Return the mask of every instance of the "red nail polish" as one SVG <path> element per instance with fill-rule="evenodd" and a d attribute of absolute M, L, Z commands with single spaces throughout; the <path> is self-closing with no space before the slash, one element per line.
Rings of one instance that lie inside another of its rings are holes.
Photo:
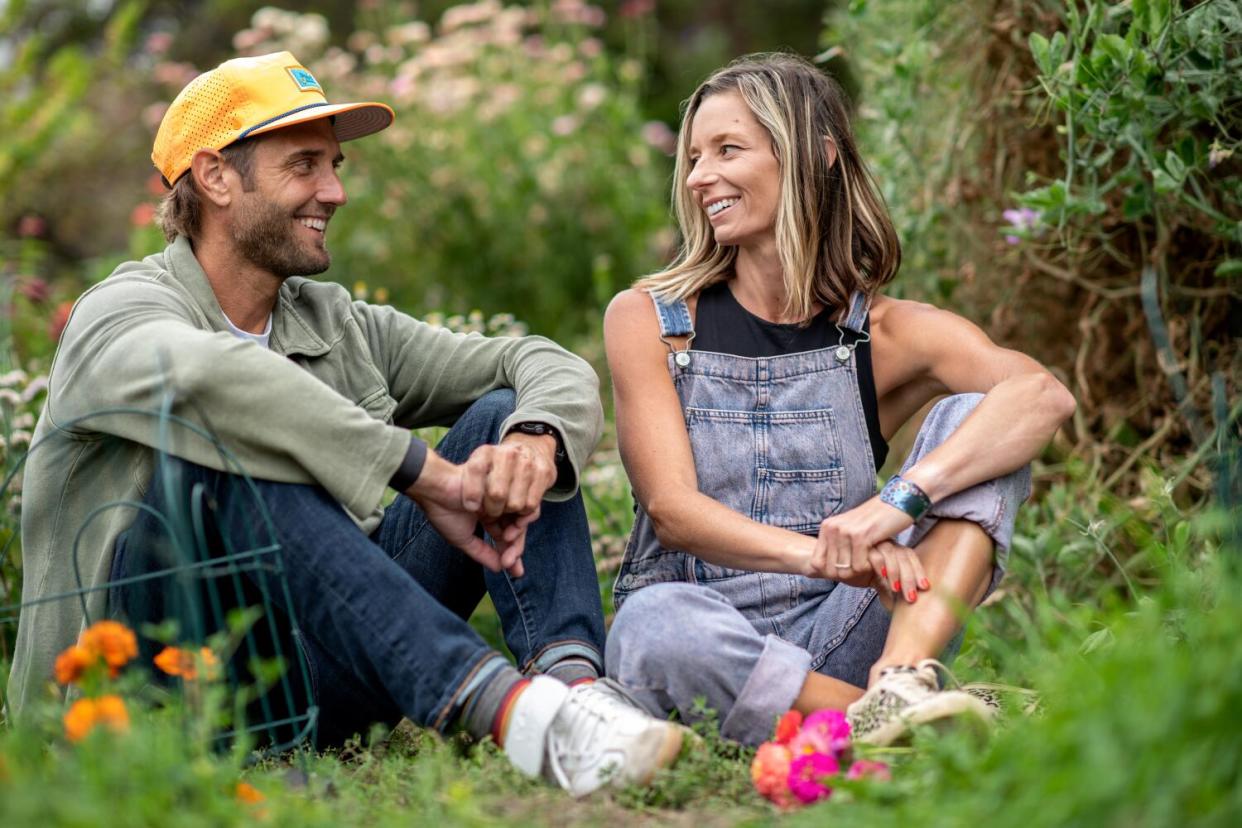
<path fill-rule="evenodd" d="M 881 573 L 880 573 L 882 578 L 887 578 L 887 570 L 886 566 L 881 568 Z"/>
<path fill-rule="evenodd" d="M 927 591 L 930 587 L 930 583 L 927 578 L 922 578 L 919 583 L 919 588 Z"/>
<path fill-rule="evenodd" d="M 895 580 L 893 583 L 893 589 L 896 593 L 901 591 L 901 584 L 900 580 Z"/>
<path fill-rule="evenodd" d="M 910 590 L 907 595 L 909 602 L 913 603 L 917 601 L 917 592 L 913 590 Z"/>

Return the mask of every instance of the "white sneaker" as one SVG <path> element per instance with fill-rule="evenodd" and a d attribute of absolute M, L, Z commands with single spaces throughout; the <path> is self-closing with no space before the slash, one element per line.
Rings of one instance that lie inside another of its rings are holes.
<path fill-rule="evenodd" d="M 996 713 L 992 707 L 972 694 L 958 690 L 940 690 L 936 670 L 949 671 L 934 659 L 926 659 L 913 666 L 890 667 L 884 670 L 874 685 L 858 700 L 849 706 L 846 711 L 854 741 L 877 746 L 886 746 L 908 735 L 914 725 L 962 717 L 978 722 L 990 722 Z"/>
<path fill-rule="evenodd" d="M 569 688 L 554 679 L 538 675 L 516 701 L 505 740 L 505 752 L 520 771 L 532 776 L 542 773 L 576 797 L 584 796 L 605 785 L 647 784 L 658 769 L 673 764 L 682 746 L 682 729 L 675 724 L 651 717 L 634 706 L 620 691 L 606 684 L 585 683 Z"/>

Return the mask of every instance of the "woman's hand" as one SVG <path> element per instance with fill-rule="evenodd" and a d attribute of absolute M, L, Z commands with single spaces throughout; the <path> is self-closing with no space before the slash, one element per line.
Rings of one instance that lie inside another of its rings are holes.
<path fill-rule="evenodd" d="M 825 519 L 821 524 L 810 566 L 812 576 L 830 579 L 853 586 L 888 590 L 911 603 L 917 601 L 917 592 L 931 588 L 920 561 L 914 551 L 891 541 L 895 535 L 912 525 L 913 521 L 907 514 L 885 503 L 876 496 L 851 510 Z"/>

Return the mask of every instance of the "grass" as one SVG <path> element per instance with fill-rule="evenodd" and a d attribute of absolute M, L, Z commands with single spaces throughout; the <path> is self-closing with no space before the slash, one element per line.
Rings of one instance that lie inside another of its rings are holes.
<path fill-rule="evenodd" d="M 497 825 L 675 824 L 700 826 L 768 823 L 866 825 L 1230 825 L 1242 823 L 1242 653 L 1238 645 L 1238 619 L 1242 617 L 1241 552 L 1217 541 L 1230 527 L 1220 515 L 1184 514 L 1165 498 L 1144 528 L 1131 526 L 1141 515 L 1091 527 L 1076 510 L 1101 508 L 1092 499 L 1055 489 L 1027 510 L 1005 595 L 976 614 L 956 670 L 966 678 L 1021 681 L 1042 693 L 1042 713 L 1032 717 L 1016 714 L 983 745 L 965 733 L 919 734 L 911 748 L 877 753 L 894 767 L 894 782 L 840 787 L 829 802 L 782 816 L 752 792 L 749 780 L 750 751 L 718 739 L 710 726 L 700 728 L 704 740 L 686 749 L 679 764 L 646 789 L 626 789 L 576 802 L 545 784 L 520 777 L 489 742 L 471 746 L 459 737 L 444 739 L 405 723 L 390 733 L 376 732 L 334 753 L 299 755 L 247 765 L 242 751 L 220 753 L 194 744 L 175 709 L 152 711 L 133 704 L 133 727 L 125 736 L 98 731 L 76 746 L 59 737 L 58 711 L 48 709 L 40 721 L 0 732 L 0 824 L 7 826 L 180 825 Z M 1124 559 L 1100 552 L 1098 546 L 1139 538 Z M 242 779 L 263 795 L 261 802 L 239 800 L 236 786 Z M 616 507 L 615 497 L 594 493 L 594 510 Z M 1093 587 L 1075 567 L 1098 574 Z"/>

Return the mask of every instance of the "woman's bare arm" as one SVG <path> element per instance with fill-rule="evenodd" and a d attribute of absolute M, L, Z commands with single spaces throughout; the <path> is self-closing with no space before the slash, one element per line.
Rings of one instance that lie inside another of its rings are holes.
<path fill-rule="evenodd" d="M 699 492 L 692 451 L 680 403 L 667 367 L 668 348 L 659 338 L 658 320 L 651 299 L 644 293 L 630 289 L 616 296 L 605 313 L 604 328 L 606 351 L 613 382 L 619 449 L 636 497 L 650 517 L 661 545 L 690 553 L 717 565 L 754 570 L 813 574 L 808 568 L 815 540 L 788 530 L 758 523 Z M 684 337 L 670 340 L 684 348 Z"/>
<path fill-rule="evenodd" d="M 904 477 L 919 485 L 935 501 L 989 479 L 1014 471 L 1034 459 L 1074 410 L 1076 404 L 1070 392 L 1037 361 L 1021 353 L 995 345 L 976 325 L 955 314 L 917 302 L 879 299 L 873 315 L 872 350 L 881 422 L 893 429 L 934 397 L 944 394 L 978 392 L 986 395 L 977 408 L 943 444 L 920 460 Z"/>
<path fill-rule="evenodd" d="M 995 345 L 977 326 L 956 315 L 929 305 L 880 297 L 872 312 L 872 355 L 882 431 L 889 435 L 932 398 L 947 393 L 983 392 L 984 399 L 951 436 L 902 475 L 923 489 L 934 502 L 979 483 L 1018 469 L 1036 457 L 1062 423 L 1072 414 L 1076 403 L 1067 389 L 1036 361 L 1023 354 Z M 893 537 L 914 523 L 908 515 L 874 497 L 854 508 L 826 520 L 822 525 L 815 554 L 818 559 L 852 563 L 843 573 L 848 579 L 870 567 L 870 548 Z"/>

